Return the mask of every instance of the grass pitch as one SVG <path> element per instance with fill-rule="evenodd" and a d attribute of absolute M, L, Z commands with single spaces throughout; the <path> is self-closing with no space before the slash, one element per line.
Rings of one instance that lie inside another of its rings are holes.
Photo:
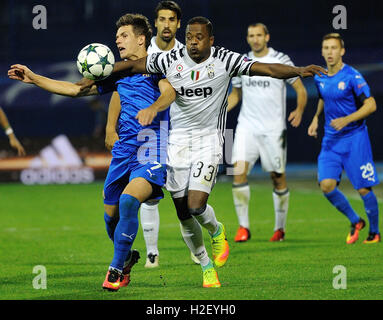
<path fill-rule="evenodd" d="M 350 227 L 347 219 L 333 208 L 322 195 L 315 182 L 289 182 L 290 194 L 290 204 L 285 242 L 271 243 L 267 240 L 273 235 L 274 217 L 270 182 L 255 181 L 250 183 L 252 192 L 250 211 L 252 239 L 245 243 L 235 243 L 233 239 L 238 226 L 231 195 L 231 184 L 227 182 L 217 183 L 208 202 L 214 207 L 218 219 L 225 224 L 230 246 L 230 256 L 226 265 L 217 270 L 223 287 L 216 289 L 203 289 L 201 267 L 192 263 L 189 252 L 181 238 L 178 220 L 169 195 L 160 203 L 160 232 L 159 237 L 160 267 L 155 269 L 144 269 L 146 251 L 141 226 L 134 245 L 141 255 L 139 263 L 133 268 L 130 285 L 116 293 L 105 292 L 100 288 L 113 255 L 113 246 L 106 234 L 103 217 L 102 183 L 75 185 L 25 186 L 18 184 L 0 184 L 0 262 L 1 266 L 0 283 L 0 299 L 50 299 L 91 300 L 95 299 L 160 300 L 226 300 L 291 299 L 383 299 L 383 243 L 368 245 L 361 243 L 368 235 L 368 227 L 362 231 L 360 240 L 355 245 L 345 245 L 345 239 Z M 346 182 L 341 188 L 350 199 L 352 206 L 366 219 L 362 201 Z M 346 267 L 347 277 L 347 289 L 333 289 L 333 282 L 338 273 L 332 271 L 338 265 Z M 40 273 L 33 273 L 34 267 L 39 265 L 44 266 L 47 273 L 46 289 L 35 289 L 33 285 L 34 278 Z M 382 213 L 383 187 L 379 186 L 374 190 L 380 200 L 379 205 Z M 211 253 L 208 232 L 204 231 L 207 250 Z"/>

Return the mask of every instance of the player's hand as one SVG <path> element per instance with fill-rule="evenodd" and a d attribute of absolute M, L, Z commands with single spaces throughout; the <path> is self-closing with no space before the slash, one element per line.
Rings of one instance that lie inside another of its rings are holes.
<path fill-rule="evenodd" d="M 81 88 L 80 90 L 82 91 L 88 89 L 90 89 L 95 83 L 95 81 L 90 79 L 84 78 L 81 79 L 81 80 L 75 83 L 75 84 L 80 86 Z"/>
<path fill-rule="evenodd" d="M 341 118 L 334 119 L 330 122 L 330 126 L 334 128 L 335 130 L 339 131 L 343 129 L 343 128 L 349 124 L 347 117 L 339 117 Z"/>
<path fill-rule="evenodd" d="M 297 127 L 300 125 L 302 118 L 302 112 L 296 109 L 295 110 L 291 112 L 288 118 L 288 120 L 292 126 L 296 128 Z"/>
<path fill-rule="evenodd" d="M 153 120 L 156 116 L 157 115 L 157 111 L 155 109 L 150 106 L 150 107 L 140 110 L 137 114 L 135 118 L 136 118 L 141 126 L 146 126 L 151 124 Z"/>
<path fill-rule="evenodd" d="M 21 144 L 14 134 L 11 134 L 9 137 L 9 142 L 11 146 L 12 147 L 17 150 L 18 154 L 18 156 L 25 156 L 26 154 L 24 147 Z"/>
<path fill-rule="evenodd" d="M 312 77 L 316 75 L 320 76 L 321 78 L 322 74 L 327 74 L 327 69 L 326 71 L 323 67 L 315 65 L 310 65 L 308 66 L 299 68 L 299 76 L 304 78 L 307 77 Z"/>
<path fill-rule="evenodd" d="M 12 65 L 8 71 L 8 76 L 10 79 L 17 80 L 21 81 L 25 83 L 30 83 L 30 84 L 34 83 L 35 74 L 27 67 L 23 65 L 19 64 L 14 64 L 16 65 Z"/>
<path fill-rule="evenodd" d="M 313 137 L 317 138 L 318 121 L 316 118 L 314 118 L 310 125 L 308 129 L 308 135 Z"/>
<path fill-rule="evenodd" d="M 106 130 L 105 145 L 108 150 L 112 150 L 113 146 L 114 146 L 115 142 L 119 140 L 119 137 L 116 131 L 114 130 L 115 131 Z"/>

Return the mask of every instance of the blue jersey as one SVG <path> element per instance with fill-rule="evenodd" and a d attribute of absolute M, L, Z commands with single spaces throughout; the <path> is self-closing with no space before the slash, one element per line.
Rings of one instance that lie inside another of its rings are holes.
<path fill-rule="evenodd" d="M 112 76 L 103 81 L 97 83 L 98 93 L 103 94 L 117 90 L 119 94 L 121 103 L 121 109 L 118 122 L 118 131 L 119 139 L 113 147 L 112 152 L 113 157 L 118 158 L 123 158 L 132 152 L 136 152 L 138 161 L 145 162 L 146 159 L 151 162 L 156 161 L 162 163 L 166 163 L 166 154 L 169 118 L 169 113 L 168 109 L 158 113 L 156 117 L 150 125 L 144 127 L 140 125 L 135 117 L 139 111 L 148 107 L 156 101 L 160 95 L 158 83 L 164 76 L 156 74 L 149 75 L 145 74 L 137 74 L 120 79 L 117 79 Z"/>
<path fill-rule="evenodd" d="M 362 106 L 365 99 L 371 96 L 369 87 L 362 75 L 357 70 L 346 64 L 344 64 L 341 70 L 340 70 L 333 76 L 323 75 L 320 77 L 316 75 L 314 78 L 317 89 L 320 97 L 324 102 L 325 123 L 324 128 L 326 138 L 349 136 L 353 134 L 357 131 L 365 128 L 365 120 L 352 122 L 338 132 L 330 126 L 332 120 L 340 117 L 344 117 L 356 111 Z"/>

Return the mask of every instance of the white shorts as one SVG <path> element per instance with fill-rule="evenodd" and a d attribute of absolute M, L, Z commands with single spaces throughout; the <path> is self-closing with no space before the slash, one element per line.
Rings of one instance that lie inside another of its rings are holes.
<path fill-rule="evenodd" d="M 222 160 L 222 146 L 215 143 L 210 143 L 196 146 L 196 144 L 182 145 L 172 144 L 168 143 L 167 168 L 167 172 L 166 189 L 171 193 L 173 198 L 178 198 L 187 196 L 189 190 L 195 190 L 210 193 L 215 183 L 218 167 Z"/>
<path fill-rule="evenodd" d="M 245 161 L 249 163 L 248 174 L 256 162 L 260 158 L 263 171 L 270 172 L 284 173 L 286 166 L 287 147 L 286 134 L 286 129 L 278 133 L 258 135 L 245 128 L 237 126 L 233 147 L 232 156 L 232 162 L 233 164 L 238 161 Z"/>

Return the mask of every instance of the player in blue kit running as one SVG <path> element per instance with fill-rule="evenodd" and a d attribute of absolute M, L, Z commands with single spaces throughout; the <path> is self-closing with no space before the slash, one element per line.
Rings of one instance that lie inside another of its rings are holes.
<path fill-rule="evenodd" d="M 146 201 L 163 199 L 162 187 L 165 183 L 166 177 L 166 154 L 169 116 L 167 108 L 175 99 L 176 94 L 169 82 L 160 75 L 137 74 L 129 77 L 113 76 L 97 83 L 87 90 L 80 91 L 80 86 L 69 82 L 58 81 L 35 74 L 25 66 L 15 64 L 8 73 L 10 78 L 33 84 L 54 93 L 76 97 L 80 96 L 100 94 L 117 91 L 121 102 L 121 110 L 118 123 L 119 140 L 114 144 L 112 151 L 113 157 L 104 186 L 104 196 L 105 220 L 107 232 L 114 245 L 114 256 L 109 268 L 103 285 L 104 289 L 116 291 L 130 282 L 130 270 L 140 257 L 138 251 L 130 249 L 138 231 L 138 211 L 141 204 Z M 147 18 L 138 14 L 126 14 L 117 21 L 116 43 L 122 59 L 135 60 L 146 56 L 152 33 L 150 24 Z"/>
<path fill-rule="evenodd" d="M 370 224 L 369 234 L 364 243 L 376 243 L 381 240 L 378 223 L 379 213 L 377 199 L 371 188 L 379 183 L 373 159 L 365 118 L 376 110 L 376 103 L 370 92 L 370 88 L 361 74 L 356 70 L 341 60 L 345 52 L 344 43 L 340 35 L 335 32 L 324 36 L 322 43 L 322 54 L 327 64 L 328 74 L 321 77 L 315 76 L 315 83 L 320 97 L 316 113 L 307 131 L 310 136 L 317 137 L 318 118 L 323 110 L 325 115 L 324 134 L 321 151 L 318 160 L 318 180 L 322 191 L 331 204 L 346 216 L 351 221 L 351 230 L 346 239 L 347 244 L 355 243 L 358 239 L 360 230 L 365 227 L 365 221 L 354 211 L 349 202 L 337 186 L 340 182 L 343 168 L 353 186 L 359 193 L 364 203 L 365 210 Z"/>

